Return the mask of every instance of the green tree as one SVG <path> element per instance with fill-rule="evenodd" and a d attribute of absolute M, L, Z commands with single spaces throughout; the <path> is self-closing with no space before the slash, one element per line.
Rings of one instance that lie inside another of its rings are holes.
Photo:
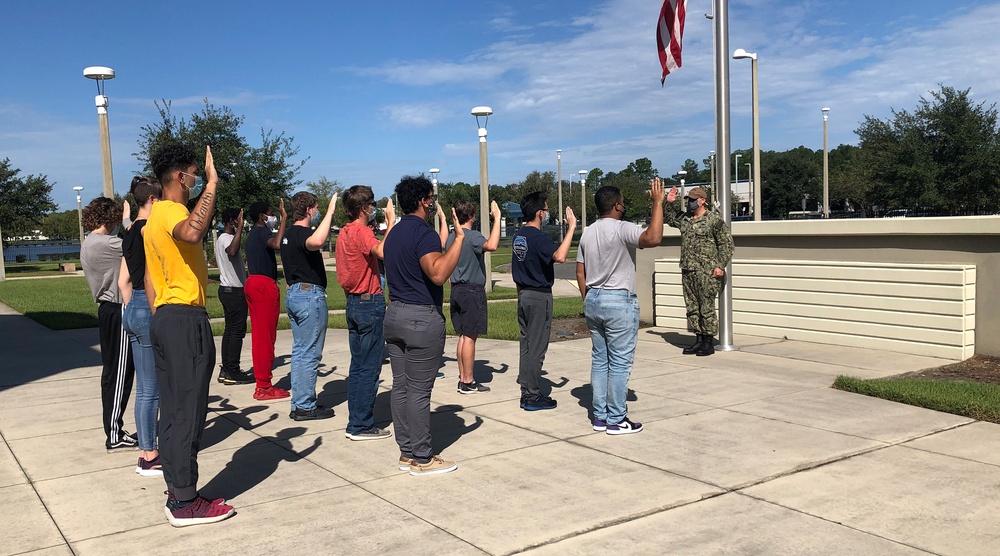
<path fill-rule="evenodd" d="M 7 157 L 0 161 L 0 224 L 5 239 L 32 234 L 34 230 L 40 229 L 44 216 L 57 208 L 51 197 L 51 193 L 54 184 L 50 184 L 46 175 L 29 175 L 21 177 L 19 168 L 14 168 Z"/>
<path fill-rule="evenodd" d="M 856 132 L 860 140 L 860 150 L 857 160 L 863 174 L 872 184 L 871 195 L 886 208 L 921 208 L 947 212 L 976 211 L 997 211 L 1000 206 L 1000 141 L 995 104 L 974 103 L 970 97 L 970 89 L 961 90 L 941 85 L 939 90 L 930 92 L 930 98 L 921 98 L 914 112 L 893 110 L 893 117 L 883 121 L 867 115 Z"/>
<path fill-rule="evenodd" d="M 807 210 L 817 210 L 817 200 L 822 203 L 822 152 L 813 150 L 801 146 L 782 153 L 769 152 L 766 158 L 762 152 L 762 202 L 761 211 L 763 216 L 774 218 L 784 218 L 789 211 L 802 211 L 802 202 L 805 198 Z"/>
<path fill-rule="evenodd" d="M 210 144 L 220 180 L 216 209 L 219 213 L 227 207 L 247 208 L 254 201 L 263 201 L 275 204 L 277 197 L 288 197 L 294 188 L 302 183 L 297 177 L 306 159 L 293 163 L 299 152 L 293 138 L 282 133 L 261 129 L 260 147 L 252 147 L 240 131 L 245 119 L 224 106 L 217 108 L 205 98 L 204 108 L 187 119 L 172 115 L 170 101 L 155 102 L 161 120 L 142 127 L 138 142 L 140 150 L 134 154 L 144 166 L 144 171 L 151 172 L 149 158 L 152 152 L 167 142 L 179 141 L 195 149 L 199 165 L 204 165 L 204 146 Z"/>
<path fill-rule="evenodd" d="M 72 209 L 60 212 L 53 212 L 45 216 L 41 224 L 41 231 L 43 235 L 55 240 L 66 240 L 79 239 L 79 215 L 77 209 Z"/>

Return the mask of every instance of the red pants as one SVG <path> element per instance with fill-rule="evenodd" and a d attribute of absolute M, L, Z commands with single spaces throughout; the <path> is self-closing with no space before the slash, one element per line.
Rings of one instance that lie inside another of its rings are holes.
<path fill-rule="evenodd" d="M 267 388 L 271 386 L 273 362 L 275 350 L 276 330 L 279 313 L 279 291 L 276 281 L 264 275 L 250 275 L 247 279 L 244 289 L 247 302 L 252 330 L 252 359 L 257 388 Z"/>

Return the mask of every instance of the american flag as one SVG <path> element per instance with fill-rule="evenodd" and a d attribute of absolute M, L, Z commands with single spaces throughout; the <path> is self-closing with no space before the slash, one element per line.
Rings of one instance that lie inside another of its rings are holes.
<path fill-rule="evenodd" d="M 657 45 L 660 62 L 662 69 L 661 86 L 669 73 L 681 67 L 682 63 L 681 56 L 681 43 L 683 34 L 687 0 L 665 0 L 661 9 L 657 27 Z"/>

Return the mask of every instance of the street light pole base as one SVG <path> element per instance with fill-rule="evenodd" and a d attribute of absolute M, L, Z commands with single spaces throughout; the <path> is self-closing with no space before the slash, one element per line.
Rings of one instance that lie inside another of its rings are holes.
<path fill-rule="evenodd" d="M 716 351 L 728 352 L 739 351 L 739 347 L 735 345 L 729 344 L 731 345 L 724 345 L 720 344 L 715 346 Z"/>

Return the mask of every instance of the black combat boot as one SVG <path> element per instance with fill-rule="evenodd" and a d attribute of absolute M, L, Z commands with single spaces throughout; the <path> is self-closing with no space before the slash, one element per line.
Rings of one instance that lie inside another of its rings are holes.
<path fill-rule="evenodd" d="M 710 335 L 702 335 L 703 342 L 700 348 L 696 352 L 696 356 L 707 356 L 711 355 L 715 353 L 714 342 L 714 337 Z"/>
<path fill-rule="evenodd" d="M 695 354 L 699 352 L 702 348 L 704 342 L 705 342 L 704 338 L 702 334 L 696 334 L 696 339 L 695 343 L 690 346 L 683 349 L 682 353 L 686 355 Z"/>

